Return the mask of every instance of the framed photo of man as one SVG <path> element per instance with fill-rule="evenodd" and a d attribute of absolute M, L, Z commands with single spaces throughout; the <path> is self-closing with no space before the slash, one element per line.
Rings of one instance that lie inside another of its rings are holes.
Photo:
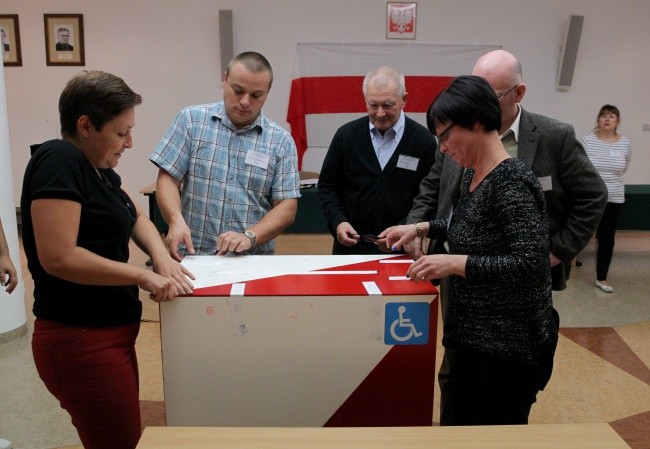
<path fill-rule="evenodd" d="M 0 15 L 0 30 L 2 50 L 2 58 L 4 66 L 22 66 L 22 62 L 18 14 L 14 14 L 12 15 Z"/>
<path fill-rule="evenodd" d="M 44 20 L 46 51 L 46 64 L 49 66 L 85 66 L 83 26 L 83 14 L 44 14 Z"/>

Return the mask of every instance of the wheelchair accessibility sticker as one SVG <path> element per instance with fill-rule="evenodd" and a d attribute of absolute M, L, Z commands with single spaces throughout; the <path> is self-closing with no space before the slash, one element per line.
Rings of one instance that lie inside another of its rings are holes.
<path fill-rule="evenodd" d="M 385 320 L 384 343 L 390 345 L 422 345 L 428 343 L 429 331 L 429 315 L 430 307 L 427 302 L 412 302 L 408 303 L 386 303 L 385 310 Z"/>

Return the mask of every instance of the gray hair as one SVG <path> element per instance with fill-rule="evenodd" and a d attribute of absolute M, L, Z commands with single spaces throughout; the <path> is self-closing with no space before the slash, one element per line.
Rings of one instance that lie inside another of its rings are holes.
<path fill-rule="evenodd" d="M 379 87 L 385 87 L 394 84 L 396 87 L 396 95 L 401 98 L 406 94 L 405 81 L 404 75 L 401 74 L 391 67 L 384 66 L 376 69 L 370 72 L 365 76 L 362 87 L 364 96 L 366 96 L 368 87 L 371 83 Z"/>

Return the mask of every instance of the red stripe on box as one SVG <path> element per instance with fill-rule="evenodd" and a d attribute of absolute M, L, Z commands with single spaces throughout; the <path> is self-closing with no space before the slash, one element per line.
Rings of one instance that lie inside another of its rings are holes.
<path fill-rule="evenodd" d="M 244 296 L 323 296 L 368 295 L 362 282 L 374 282 L 383 295 L 407 295 L 426 294 L 437 295 L 437 290 L 428 282 L 415 283 L 408 280 L 389 280 L 389 276 L 404 276 L 411 263 L 382 263 L 378 260 L 371 261 L 340 266 L 314 271 L 321 274 L 291 274 L 267 277 L 260 279 L 244 280 L 245 286 Z M 192 296 L 230 296 L 232 284 L 225 284 L 194 289 Z M 350 274 L 340 274 L 324 275 L 329 271 L 347 271 L 351 272 L 362 271 L 376 271 L 376 273 Z M 407 255 L 388 259 L 389 260 L 410 260 Z"/>
<path fill-rule="evenodd" d="M 353 427 L 376 426 L 432 426 L 437 328 L 437 300 L 435 300 L 430 303 L 429 342 L 425 345 L 405 345 L 393 346 L 386 355 L 375 367 L 325 424 L 324 427 L 333 427 L 348 426 Z"/>

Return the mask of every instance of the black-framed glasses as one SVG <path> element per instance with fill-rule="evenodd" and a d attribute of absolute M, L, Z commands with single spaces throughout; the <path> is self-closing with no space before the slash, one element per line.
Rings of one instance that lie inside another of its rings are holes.
<path fill-rule="evenodd" d="M 516 84 L 513 86 L 505 92 L 499 96 L 498 97 L 498 101 L 499 101 L 511 92 L 517 88 L 519 84 Z"/>
<path fill-rule="evenodd" d="M 449 126 L 444 129 L 441 133 L 437 135 L 437 138 L 440 144 L 447 140 L 449 132 L 451 129 L 455 124 L 453 121 Z"/>

